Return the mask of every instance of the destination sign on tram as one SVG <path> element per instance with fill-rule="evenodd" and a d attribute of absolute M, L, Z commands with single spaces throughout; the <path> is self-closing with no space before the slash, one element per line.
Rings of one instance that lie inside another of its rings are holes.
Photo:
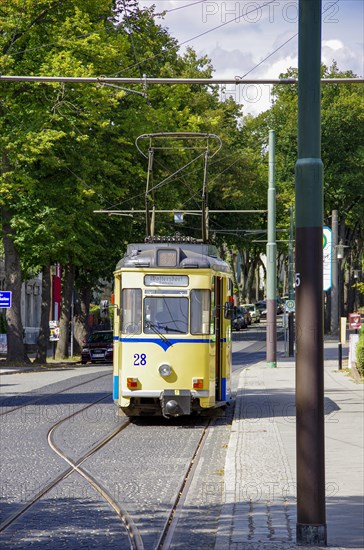
<path fill-rule="evenodd" d="M 189 278 L 185 275 L 145 275 L 144 282 L 145 286 L 158 286 L 183 287 L 187 287 L 189 283 Z"/>

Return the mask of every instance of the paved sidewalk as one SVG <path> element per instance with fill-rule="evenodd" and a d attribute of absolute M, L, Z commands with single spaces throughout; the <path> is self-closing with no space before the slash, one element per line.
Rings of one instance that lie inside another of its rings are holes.
<path fill-rule="evenodd" d="M 306 547 L 296 545 L 296 519 L 295 410 L 295 359 L 280 357 L 276 369 L 267 368 L 264 361 L 242 371 L 239 380 L 234 418 L 225 465 L 225 499 L 219 523 L 215 550 L 301 549 Z M 346 372 L 337 370 L 337 343 L 328 341 L 325 345 L 325 436 L 326 458 L 326 502 L 328 546 L 332 548 L 364 550 L 364 508 L 363 504 L 364 484 L 364 409 L 363 405 L 364 385 L 356 382 Z"/>

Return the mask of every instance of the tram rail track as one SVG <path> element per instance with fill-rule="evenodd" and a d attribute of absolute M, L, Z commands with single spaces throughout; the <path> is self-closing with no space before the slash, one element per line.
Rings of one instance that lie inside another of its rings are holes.
<path fill-rule="evenodd" d="M 131 550 L 145 550 L 143 537 L 134 521 L 124 505 L 114 499 L 108 490 L 88 472 L 80 466 L 98 450 L 118 434 L 132 422 L 132 419 L 127 419 L 121 428 L 117 428 L 110 436 L 106 438 L 102 445 L 98 445 L 96 450 L 92 449 L 85 457 L 75 462 L 68 458 L 55 443 L 54 436 L 55 431 L 65 420 L 60 421 L 49 430 L 48 435 L 48 440 L 51 447 L 58 456 L 66 461 L 69 465 L 69 474 L 76 472 L 84 478 L 103 498 L 114 510 L 123 523 L 128 535 Z M 175 498 L 173 504 L 167 513 L 166 518 L 157 542 L 154 546 L 155 550 L 168 550 L 174 538 L 179 521 L 184 508 L 185 501 L 203 452 L 209 429 L 214 425 L 214 419 L 207 419 L 201 435 L 196 445 L 192 456 L 185 468 L 182 480 L 177 489 Z M 134 422 L 138 422 L 137 418 Z"/>
<path fill-rule="evenodd" d="M 199 463 L 206 440 L 209 427 L 213 424 L 213 420 L 209 420 L 202 433 L 197 445 L 194 453 L 185 471 L 185 474 L 181 483 L 173 505 L 164 524 L 163 528 L 155 548 L 157 550 L 168 550 L 171 546 L 184 505 L 190 487 L 196 470 Z"/>
<path fill-rule="evenodd" d="M 102 498 L 114 510 L 124 526 L 130 548 L 134 550 L 144 550 L 143 535 L 123 503 L 117 502 L 108 489 L 99 482 L 94 475 L 88 472 L 87 468 L 83 467 L 84 463 L 128 426 L 132 420 L 128 419 L 98 442 L 82 456 L 76 460 L 69 458 L 55 442 L 55 435 L 57 428 L 67 421 L 93 406 L 110 397 L 104 396 L 60 420 L 49 429 L 47 437 L 49 446 L 60 458 L 66 462 L 68 467 L 44 487 L 25 504 L 0 524 L 0 532 L 5 530 L 24 514 L 37 502 L 59 484 L 74 473 L 80 475 Z M 209 430 L 214 424 L 214 419 L 206 419 L 206 424 L 201 426 L 202 432 L 196 445 L 184 467 L 182 478 L 178 485 L 172 507 L 165 512 L 165 518 L 160 532 L 156 534 L 156 543 L 152 545 L 155 550 L 168 550 L 174 540 L 178 537 L 177 528 L 182 517 L 185 504 L 196 470 L 203 455 L 204 446 L 208 436 Z M 108 375 L 107 373 L 80 384 L 76 384 L 56 393 L 62 393 L 79 385 L 83 385 Z M 256 352 L 262 350 L 265 346 L 264 342 L 259 342 L 259 349 L 249 354 L 253 357 Z M 250 366 L 245 363 L 245 367 Z"/>
<path fill-rule="evenodd" d="M 62 424 L 109 397 L 109 395 L 98 399 L 89 404 L 78 411 L 69 415 L 56 423 L 48 432 L 48 443 L 54 452 L 56 452 L 70 466 L 48 483 L 22 506 L 3 521 L 0 525 L 0 532 L 4 531 L 9 527 L 20 517 L 24 514 L 36 503 L 60 483 L 67 478 L 73 473 L 76 472 L 89 482 L 92 486 L 117 512 L 124 524 L 130 540 L 132 550 L 143 550 L 143 546 L 138 542 L 140 537 L 128 513 L 119 505 L 115 501 L 104 487 L 100 484 L 80 466 L 93 456 L 130 424 L 130 420 L 126 419 L 124 423 L 112 431 L 99 441 L 81 457 L 75 461 L 73 461 L 64 455 L 57 446 L 54 441 L 54 434 L 56 429 Z"/>
<path fill-rule="evenodd" d="M 70 465 L 70 474 L 76 472 L 88 482 L 116 512 L 124 525 L 129 539 L 131 550 L 144 550 L 144 546 L 140 534 L 127 510 L 117 502 L 106 488 L 102 485 L 90 474 L 84 469 L 80 467 L 87 459 L 93 455 L 129 425 L 131 421 L 129 419 L 107 436 L 99 443 L 84 457 L 76 463 L 66 456 L 56 444 L 54 438 L 55 430 L 66 420 L 61 420 L 50 429 L 48 433 L 48 443 L 52 450 L 61 458 Z"/>
<path fill-rule="evenodd" d="M 68 467 L 48 483 L 29 500 L 0 524 L 0 532 L 4 531 L 55 487 L 74 473 L 80 475 L 114 510 L 124 526 L 131 550 L 145 550 L 142 536 L 133 519 L 123 504 L 117 501 L 99 481 L 82 466 L 88 459 L 92 457 L 108 443 L 129 426 L 131 419 L 126 418 L 123 423 L 99 441 L 81 457 L 76 460 L 70 459 L 55 442 L 55 436 L 57 429 L 63 424 L 109 397 L 105 396 L 96 400 L 74 413 L 60 420 L 49 429 L 47 436 L 47 440 L 50 447 L 57 455 L 67 463 Z M 157 543 L 154 547 L 157 550 L 167 550 L 173 540 L 188 492 L 201 457 L 209 429 L 213 424 L 213 420 L 207 419 L 201 435 L 196 445 L 192 456 L 185 468 L 182 480 L 177 489 L 173 505 L 168 512 Z"/>

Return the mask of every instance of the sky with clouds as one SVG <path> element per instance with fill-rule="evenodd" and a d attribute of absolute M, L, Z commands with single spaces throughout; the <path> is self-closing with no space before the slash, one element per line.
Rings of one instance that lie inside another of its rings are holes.
<path fill-rule="evenodd" d="M 290 67 L 297 67 L 298 27 L 298 0 L 138 0 L 141 6 L 156 5 L 156 12 L 167 11 L 164 19 L 159 21 L 182 44 L 181 51 L 188 46 L 192 46 L 199 55 L 207 55 L 212 61 L 216 78 L 232 78 L 244 75 L 249 72 L 249 78 L 277 78 Z M 364 75 L 363 43 L 364 31 L 364 0 L 322 0 L 322 62 L 330 66 L 335 59 L 340 70 L 351 70 L 360 77 Z M 255 114 L 268 108 L 270 104 L 270 85 L 245 85 L 236 90 L 234 86 L 229 86 L 227 90 L 244 106 L 244 112 Z M 262 61 L 271 54 L 268 60 Z"/>

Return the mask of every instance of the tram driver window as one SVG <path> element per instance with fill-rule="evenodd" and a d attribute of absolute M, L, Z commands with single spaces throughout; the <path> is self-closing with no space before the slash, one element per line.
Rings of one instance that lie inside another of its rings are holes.
<path fill-rule="evenodd" d="M 158 333 L 161 334 L 186 334 L 188 331 L 188 298 L 176 297 L 159 297 L 146 297 L 144 300 L 144 310 L 145 314 L 144 321 L 144 332 L 148 334 Z"/>
<path fill-rule="evenodd" d="M 191 322 L 191 334 L 209 334 L 210 326 L 209 328 L 210 314 L 210 290 L 198 289 L 200 290 L 192 290 L 190 296 Z"/>
<path fill-rule="evenodd" d="M 123 334 L 141 334 L 141 314 L 142 296 L 141 289 L 123 289 L 121 299 L 122 314 L 121 325 L 121 330 Z"/>

